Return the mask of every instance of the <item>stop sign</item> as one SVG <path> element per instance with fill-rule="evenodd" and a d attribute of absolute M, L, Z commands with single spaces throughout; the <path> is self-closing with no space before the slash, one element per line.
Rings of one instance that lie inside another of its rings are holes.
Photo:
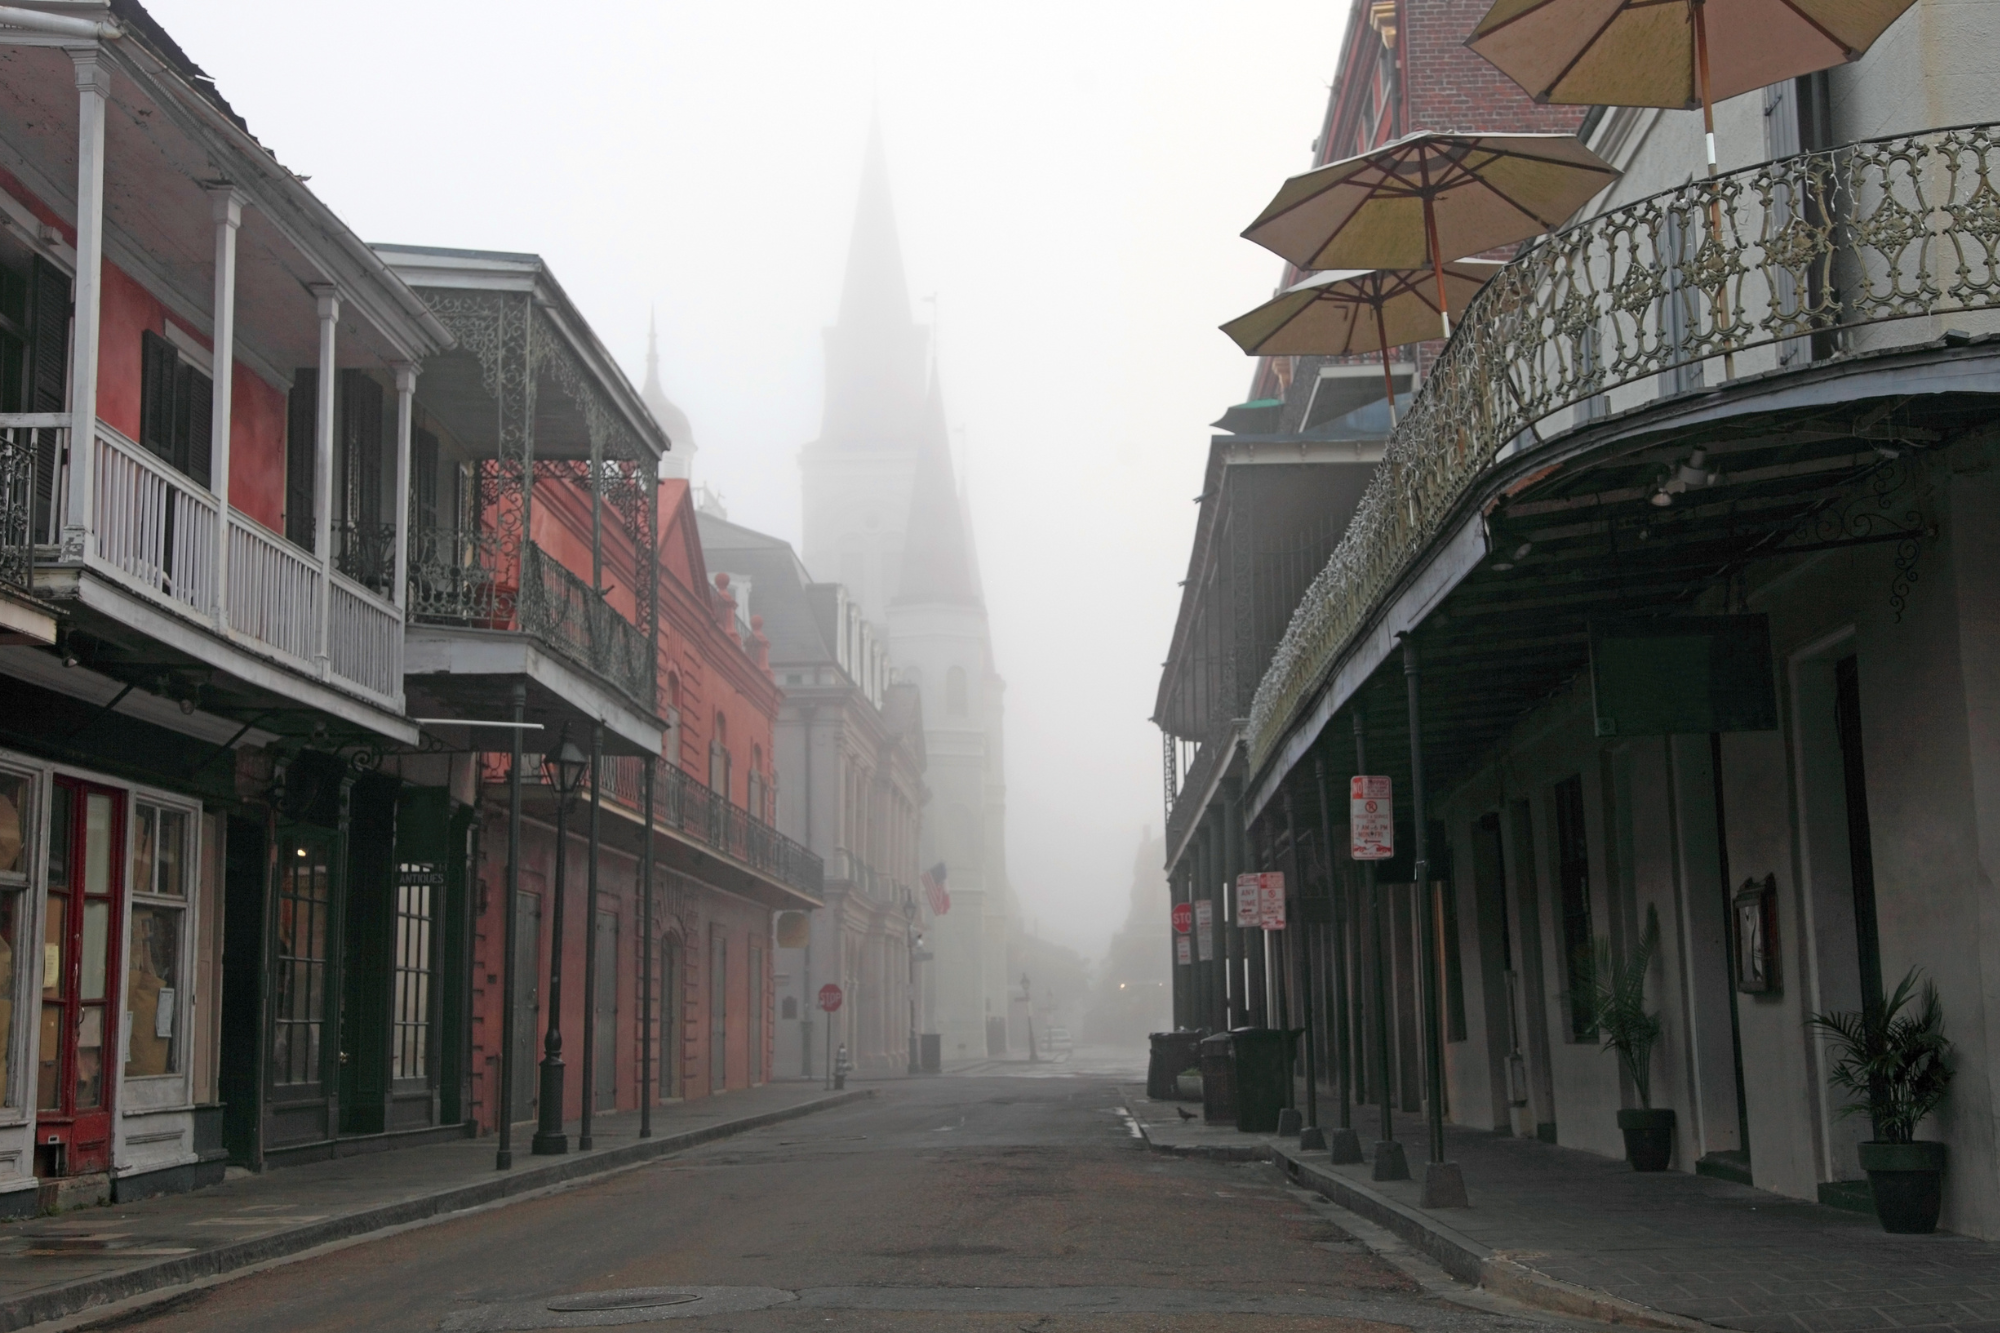
<path fill-rule="evenodd" d="M 1178 934 L 1186 935 L 1191 932 L 1193 924 L 1193 905 L 1186 903 L 1174 904 L 1172 911 L 1172 923 L 1174 931 Z"/>
<path fill-rule="evenodd" d="M 840 1009 L 843 1002 L 843 992 L 837 984 L 829 983 L 821 988 L 818 994 L 818 1005 L 823 1011 L 831 1013 Z"/>

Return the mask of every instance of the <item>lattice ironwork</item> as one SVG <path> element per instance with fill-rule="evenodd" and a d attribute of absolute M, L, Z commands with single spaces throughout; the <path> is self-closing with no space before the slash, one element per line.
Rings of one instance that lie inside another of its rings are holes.
<path fill-rule="evenodd" d="M 1252 766 L 1262 766 L 1300 706 L 1391 587 L 1443 527 L 1449 513 L 1507 446 L 1578 425 L 1613 405 L 1637 405 L 1648 377 L 1660 377 L 1662 394 L 1693 387 L 1705 367 L 1762 347 L 1792 348 L 1805 338 L 1824 353 L 1842 350 L 1857 329 L 1894 320 L 2000 308 L 2000 192 L 1992 182 L 2000 126 L 1968 126 L 1864 142 L 1762 164 L 1641 199 L 1550 236 L 1505 266 L 1471 304 L 1397 430 L 1342 539 L 1298 606 L 1251 706 Z"/>
<path fill-rule="evenodd" d="M 0 583 L 32 592 L 33 582 L 34 525 L 36 449 L 31 438 L 33 432 L 8 430 L 6 436 L 20 435 L 20 439 L 0 437 Z"/>

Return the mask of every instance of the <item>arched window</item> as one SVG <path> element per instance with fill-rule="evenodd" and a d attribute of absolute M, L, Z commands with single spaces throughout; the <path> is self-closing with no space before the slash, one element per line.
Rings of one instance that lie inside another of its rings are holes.
<path fill-rule="evenodd" d="M 945 708 L 948 716 L 964 716 L 968 713 L 967 682 L 966 673 L 962 667 L 952 666 L 947 672 L 945 686 Z"/>

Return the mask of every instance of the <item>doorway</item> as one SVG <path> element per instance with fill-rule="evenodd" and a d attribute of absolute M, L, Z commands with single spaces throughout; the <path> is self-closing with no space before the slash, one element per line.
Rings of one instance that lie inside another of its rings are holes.
<path fill-rule="evenodd" d="M 684 1096 L 682 1065 L 683 1037 L 683 984 L 684 970 L 681 939 L 677 934 L 668 934 L 660 945 L 658 1091 L 661 1100 Z"/>
<path fill-rule="evenodd" d="M 616 1109 L 617 1067 L 618 917 L 612 913 L 599 912 L 596 919 L 594 946 L 596 955 L 594 980 L 596 993 L 592 998 L 594 1010 L 593 1053 L 594 1108 L 599 1111 Z"/>
<path fill-rule="evenodd" d="M 726 936 L 720 926 L 710 926 L 710 1052 L 709 1089 L 712 1094 L 726 1089 L 727 977 Z"/>
<path fill-rule="evenodd" d="M 118 948 L 124 900 L 125 793 L 67 778 L 57 778 L 53 787 L 37 1091 L 36 1173 L 65 1177 L 109 1170 L 113 1086 L 107 1075 L 117 1062 L 117 1027 L 111 1020 L 111 983 L 118 975 Z"/>

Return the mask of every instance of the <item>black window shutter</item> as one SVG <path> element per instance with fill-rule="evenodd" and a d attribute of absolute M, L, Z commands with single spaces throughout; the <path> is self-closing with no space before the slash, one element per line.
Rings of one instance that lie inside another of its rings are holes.
<path fill-rule="evenodd" d="M 361 370 L 343 370 L 340 377 L 342 465 L 342 520 L 353 527 L 363 549 L 371 549 L 372 536 L 382 527 L 382 427 L 383 393 L 380 385 Z"/>
<path fill-rule="evenodd" d="M 69 328 L 71 317 L 71 286 L 69 276 L 37 256 L 33 268 L 28 411 L 59 412 L 67 405 Z M 41 533 L 51 541 L 60 525 L 58 517 L 51 514 L 58 463 L 56 431 L 46 430 L 37 433 L 36 512 L 45 525 Z"/>
<path fill-rule="evenodd" d="M 212 489 L 211 468 L 213 424 L 213 386 L 211 378 L 192 366 L 183 365 L 181 378 L 183 409 L 181 416 L 186 420 L 186 474 L 203 486 Z"/>
<path fill-rule="evenodd" d="M 177 361 L 169 344 L 160 336 L 149 331 L 142 335 L 141 398 L 138 441 L 144 448 L 171 462 L 173 457 L 172 403 L 173 395 L 172 373 Z"/>
<path fill-rule="evenodd" d="M 315 450 L 318 380 L 318 370 L 308 368 L 296 370 L 288 404 L 286 500 L 286 536 L 292 542 L 310 551 L 314 549 Z"/>

